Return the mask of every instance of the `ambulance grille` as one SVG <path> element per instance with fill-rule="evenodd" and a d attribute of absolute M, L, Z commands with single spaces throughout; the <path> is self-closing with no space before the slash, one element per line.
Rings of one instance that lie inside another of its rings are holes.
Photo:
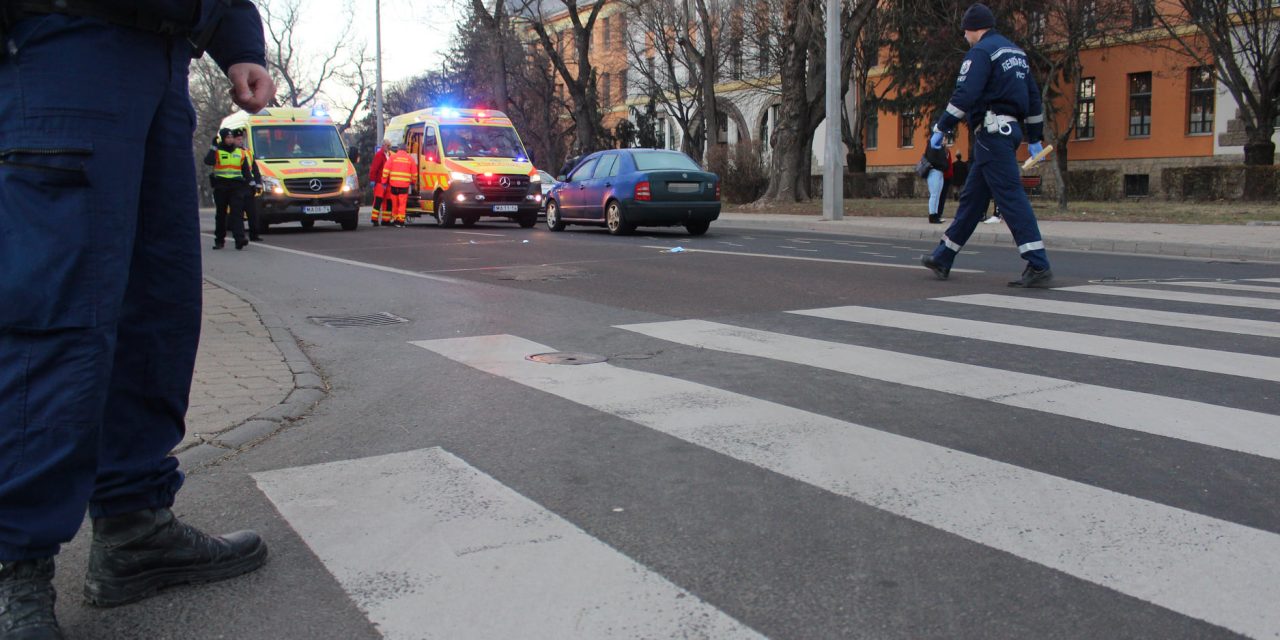
<path fill-rule="evenodd" d="M 342 178 L 298 178 L 286 179 L 284 182 L 286 188 L 289 192 L 299 194 L 321 194 L 339 191 L 342 185 Z M 313 188 L 313 182 L 317 183 L 319 188 Z"/>

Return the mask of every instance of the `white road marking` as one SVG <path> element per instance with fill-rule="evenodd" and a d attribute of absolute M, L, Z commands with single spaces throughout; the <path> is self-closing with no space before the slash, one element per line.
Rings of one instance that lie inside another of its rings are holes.
<path fill-rule="evenodd" d="M 1255 282 L 1259 282 L 1280 283 L 1280 278 L 1253 278 L 1251 279 L 1247 279 L 1247 281 Z"/>
<path fill-rule="evenodd" d="M 1280 287 L 1251 285 L 1232 283 L 1217 282 L 1169 281 L 1152 283 L 1155 284 L 1184 287 L 1189 287 L 1228 290 L 1250 292 L 1257 292 L 1275 294 L 1280 294 Z"/>
<path fill-rule="evenodd" d="M 482 236 L 503 237 L 508 237 L 507 234 L 493 233 L 489 233 L 469 231 L 455 231 L 452 233 L 463 235 L 478 235 Z"/>
<path fill-rule="evenodd" d="M 1093 318 L 1135 323 L 1276 338 L 1280 336 L 1280 323 L 1276 322 L 1123 307 L 1118 307 L 1036 298 L 987 294 L 975 294 L 938 298 L 934 300 L 1015 310 Z"/>
<path fill-rule="evenodd" d="M 1280 310 L 1280 299 L 1251 298 L 1175 291 L 1168 291 L 1117 286 L 1095 285 L 1077 286 L 1056 288 L 1055 291 L 1062 291 L 1137 298 L 1227 306 Z"/>
<path fill-rule="evenodd" d="M 1280 626 L 1280 537 L 1275 534 L 793 408 L 675 378 L 621 368 L 605 363 L 577 366 L 544 365 L 524 359 L 526 355 L 556 350 L 515 336 L 499 335 L 414 342 L 419 346 L 475 368 L 636 423 L 686 441 L 1152 603 L 1247 635 L 1274 638 Z"/>
<path fill-rule="evenodd" d="M 861 346 L 812 339 L 698 320 L 684 320 L 626 325 L 618 327 L 678 344 L 765 358 L 846 373 L 872 379 L 1003 404 L 1280 460 L 1280 416 L 1180 399 L 907 354 Z"/>
<path fill-rule="evenodd" d="M 794 314 L 923 332 L 1086 355 L 1280 382 L 1280 358 L 1222 351 L 1019 326 L 857 306 L 844 306 L 831 308 L 789 311 Z"/>
<path fill-rule="evenodd" d="M 896 268 L 903 268 L 923 270 L 919 264 L 901 264 L 882 262 L 848 260 L 785 255 L 764 254 L 704 249 L 690 249 L 686 248 L 684 252 L 693 253 L 700 253 L 774 259 L 792 260 L 831 263 Z M 962 273 L 983 273 L 979 270 L 953 268 L 951 272 Z M 642 248 L 657 249 L 668 251 L 673 247 L 666 246 L 646 245 Z"/>
<path fill-rule="evenodd" d="M 452 284 L 467 284 L 464 280 L 395 268 L 304 251 L 266 244 L 254 243 L 255 251 L 261 249 L 277 251 L 319 259 L 345 265 L 365 268 L 390 273 Z"/>
<path fill-rule="evenodd" d="M 618 638 L 763 638 L 759 634 L 442 449 L 435 448 L 253 474 L 260 488 L 386 638 L 490 639 L 495 638 L 583 639 Z"/>

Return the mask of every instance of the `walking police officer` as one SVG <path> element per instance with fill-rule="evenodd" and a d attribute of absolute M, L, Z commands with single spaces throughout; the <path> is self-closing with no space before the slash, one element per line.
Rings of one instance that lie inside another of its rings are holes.
<path fill-rule="evenodd" d="M 93 526 L 84 589 L 89 604 L 112 607 L 145 598 L 168 586 L 228 578 L 258 568 L 266 561 L 266 544 L 252 531 L 210 537 L 178 520 L 170 509 L 184 478 L 171 451 L 181 441 L 201 322 L 202 276 L 195 165 L 191 144 L 195 121 L 188 93 L 188 67 L 194 53 L 206 47 L 232 83 L 232 100 L 248 111 L 260 110 L 275 92 L 265 64 L 262 25 L 251 0 L 6 0 L 0 3 L 0 224 L 0 444 L 0 638 L 62 639 L 54 614 L 53 557 L 74 536 L 87 510 Z"/>
<path fill-rule="evenodd" d="M 234 239 L 236 249 L 241 251 L 247 244 L 244 227 L 247 207 L 246 200 L 252 197 L 252 187 L 254 176 L 249 152 L 241 147 L 243 130 L 220 129 L 218 143 L 210 148 L 203 161 L 205 165 L 214 167 L 210 178 L 214 192 L 215 212 L 215 240 L 212 248 L 216 250 L 224 248 L 228 227 Z M 256 223 L 256 215 L 252 223 Z"/>
<path fill-rule="evenodd" d="M 945 136 L 966 116 L 975 138 L 972 165 L 961 193 L 955 218 L 932 254 L 920 259 L 940 280 L 948 277 L 955 258 L 972 234 L 993 198 L 1013 235 L 1020 253 L 1027 265 L 1020 278 L 1008 284 L 1014 287 L 1047 287 L 1053 277 L 1035 217 L 1022 185 L 1015 153 L 1022 139 L 1021 120 L 1025 125 L 1030 154 L 1035 155 L 1042 150 L 1043 111 L 1039 90 L 1030 72 L 1026 54 L 1009 40 L 994 30 L 995 20 L 990 9 L 980 3 L 969 6 L 963 17 L 964 37 L 971 47 L 961 66 L 953 96 L 935 127 L 929 145 L 940 149 Z"/>

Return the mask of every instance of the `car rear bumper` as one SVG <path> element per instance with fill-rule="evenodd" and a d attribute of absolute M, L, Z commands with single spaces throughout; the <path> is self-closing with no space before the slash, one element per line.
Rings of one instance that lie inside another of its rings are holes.
<path fill-rule="evenodd" d="M 721 211 L 720 201 L 704 202 L 647 202 L 630 199 L 623 201 L 626 223 L 647 226 L 664 226 L 681 225 L 691 222 L 710 222 L 718 219 Z"/>

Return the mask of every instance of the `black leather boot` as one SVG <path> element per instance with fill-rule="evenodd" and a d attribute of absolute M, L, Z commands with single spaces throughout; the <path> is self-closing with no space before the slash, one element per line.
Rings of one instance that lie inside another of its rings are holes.
<path fill-rule="evenodd" d="M 210 536 L 179 521 L 169 509 L 155 509 L 93 520 L 93 534 L 84 594 L 89 603 L 101 607 L 117 606 L 147 598 L 170 586 L 211 582 L 238 576 L 261 567 L 266 562 L 267 546 L 254 531 L 241 531 L 217 537 Z"/>
<path fill-rule="evenodd" d="M 54 607 L 56 596 L 52 583 L 54 572 L 54 558 L 0 563 L 0 638 L 7 640 L 61 640 L 65 637 L 60 632 L 56 619 Z"/>

